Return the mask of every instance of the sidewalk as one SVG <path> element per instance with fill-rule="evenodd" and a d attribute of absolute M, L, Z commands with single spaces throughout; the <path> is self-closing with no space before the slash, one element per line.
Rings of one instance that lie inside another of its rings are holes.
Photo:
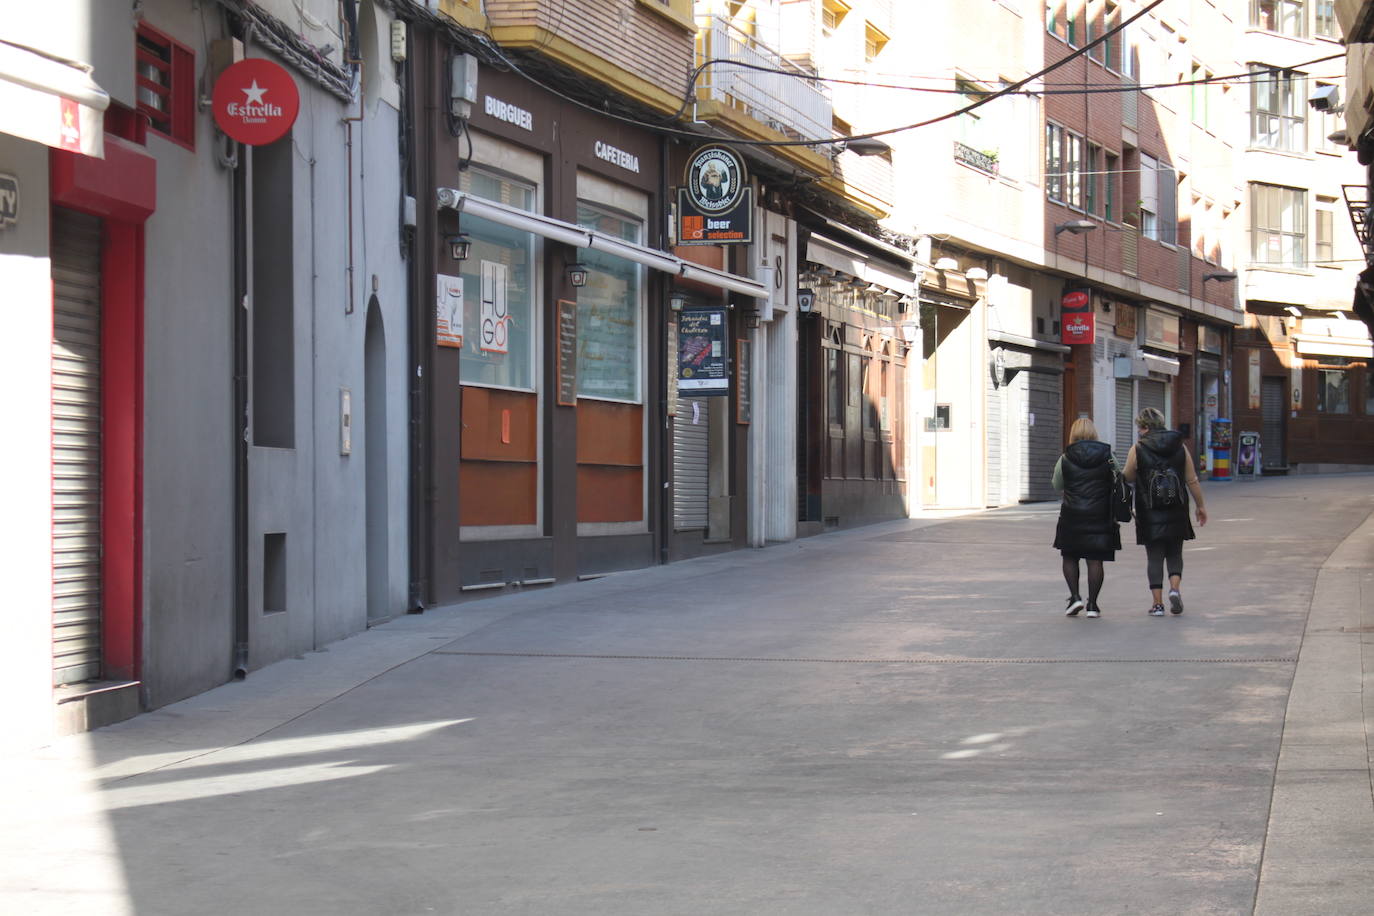
<path fill-rule="evenodd" d="M 1368 913 L 1374 896 L 1374 814 L 1369 753 L 1374 524 L 1367 477 L 1207 485 L 1212 522 L 1185 551 L 1187 614 L 1158 620 L 1144 615 L 1143 556 L 1129 545 L 1109 571 L 1102 621 L 1066 620 L 1052 535 L 1055 506 L 1041 504 L 954 518 L 889 523 L 409 616 L 163 710 L 0 762 L 7 816 L 0 834 L 0 911 L 32 913 L 443 913 Z"/>

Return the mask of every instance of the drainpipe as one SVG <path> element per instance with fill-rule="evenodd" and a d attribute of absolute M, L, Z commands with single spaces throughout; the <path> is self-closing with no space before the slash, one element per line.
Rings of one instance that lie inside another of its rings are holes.
<path fill-rule="evenodd" d="M 241 155 L 232 171 L 231 209 L 232 281 L 232 409 L 231 432 L 234 452 L 233 473 L 233 557 L 234 571 L 233 598 L 234 644 L 232 662 L 232 676 L 239 680 L 246 678 L 248 668 L 249 636 L 248 565 L 248 387 L 247 175 Z"/>
<path fill-rule="evenodd" d="M 667 298 L 671 293 L 671 288 L 665 288 L 665 293 L 655 311 L 660 316 L 657 346 L 663 355 L 657 382 L 659 395 L 660 474 L 662 479 L 660 487 L 659 552 L 661 566 L 669 562 L 669 539 L 673 523 L 673 490 L 670 485 L 673 451 L 673 443 L 669 434 L 668 401 L 668 373 L 676 372 L 675 355 L 667 350 Z M 660 141 L 659 199 L 662 203 L 665 217 L 672 213 L 667 178 L 669 161 L 668 148 L 670 140 L 662 135 Z M 659 247 L 664 248 L 667 241 L 664 223 L 660 222 L 658 229 L 661 241 Z M 665 281 L 665 287 L 673 281 Z"/>

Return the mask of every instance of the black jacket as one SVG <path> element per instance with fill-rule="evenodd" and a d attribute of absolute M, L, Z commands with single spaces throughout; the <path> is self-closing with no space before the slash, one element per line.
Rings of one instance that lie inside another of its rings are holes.
<path fill-rule="evenodd" d="M 1136 444 L 1135 517 L 1137 544 L 1144 545 L 1163 540 L 1187 540 L 1195 537 L 1189 517 L 1190 500 L 1186 484 L 1188 478 L 1187 453 L 1184 447 L 1181 433 L 1173 430 L 1156 430 L 1141 438 Z M 1146 490 L 1152 469 L 1161 466 L 1172 467 L 1179 477 L 1181 498 L 1177 504 L 1169 507 L 1149 508 L 1146 504 Z"/>
<path fill-rule="evenodd" d="M 1111 552 L 1121 548 L 1119 528 L 1112 514 L 1110 500 L 1114 480 L 1110 445 L 1099 441 L 1085 440 L 1072 443 L 1066 448 L 1061 463 L 1064 488 L 1054 547 L 1071 554 L 1081 556 Z"/>

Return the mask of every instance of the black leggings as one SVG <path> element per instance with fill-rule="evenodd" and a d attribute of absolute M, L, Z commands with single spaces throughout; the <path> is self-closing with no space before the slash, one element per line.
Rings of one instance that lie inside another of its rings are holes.
<path fill-rule="evenodd" d="M 1090 559 L 1087 561 L 1089 593 L 1087 605 L 1090 609 L 1097 607 L 1097 599 L 1104 582 L 1105 575 L 1103 561 Z M 1063 574 L 1072 596 L 1079 596 L 1079 582 L 1080 572 L 1079 557 L 1064 556 L 1062 560 L 1062 566 Z"/>
<path fill-rule="evenodd" d="M 1147 544 L 1147 572 L 1150 589 L 1163 589 L 1164 567 L 1167 560 L 1168 576 L 1181 576 L 1183 570 L 1182 549 L 1183 543 L 1182 538 L 1158 541 Z"/>

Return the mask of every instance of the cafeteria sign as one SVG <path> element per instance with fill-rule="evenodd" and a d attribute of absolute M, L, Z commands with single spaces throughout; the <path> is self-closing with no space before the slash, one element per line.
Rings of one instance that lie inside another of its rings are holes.
<path fill-rule="evenodd" d="M 724 146 L 710 145 L 698 149 L 690 156 L 684 179 L 684 186 L 678 189 L 678 245 L 746 244 L 752 241 L 752 192 L 742 158 L 734 151 Z"/>

